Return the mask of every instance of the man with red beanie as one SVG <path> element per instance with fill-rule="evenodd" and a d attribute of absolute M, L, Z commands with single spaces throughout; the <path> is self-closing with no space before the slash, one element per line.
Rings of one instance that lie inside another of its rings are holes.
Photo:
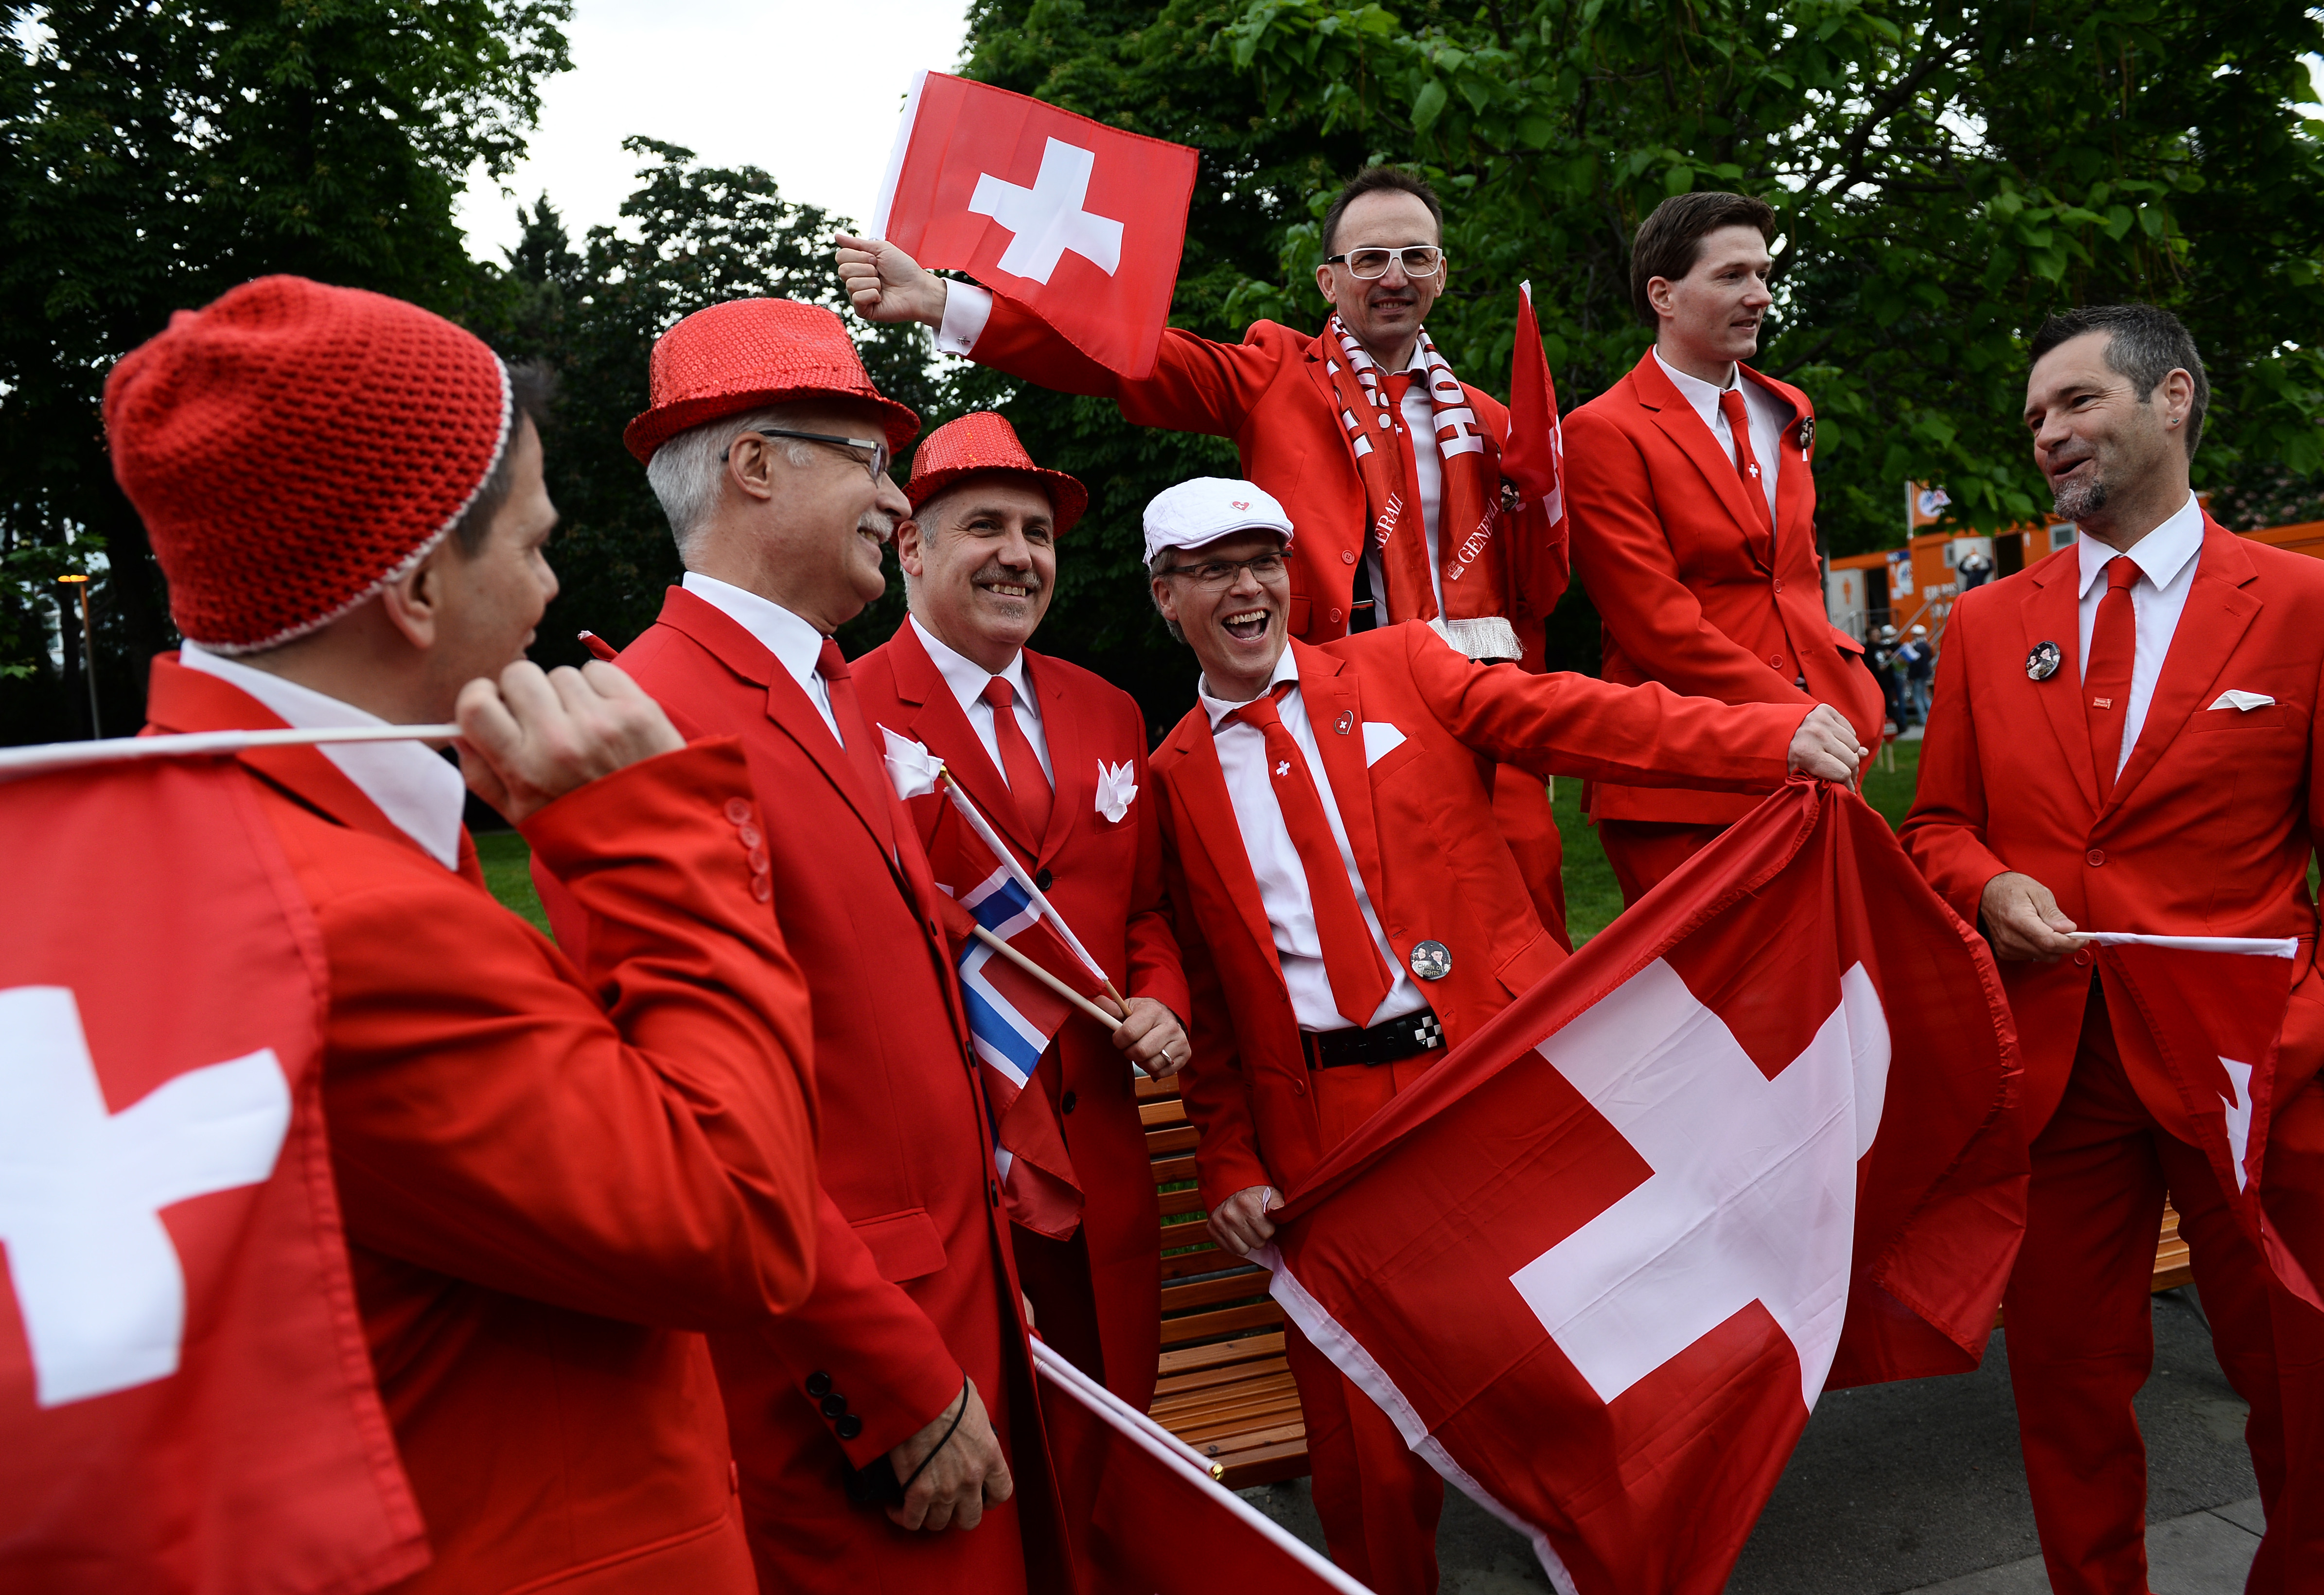
<path fill-rule="evenodd" d="M 625 434 L 668 515 L 687 574 L 622 663 L 688 733 L 740 734 L 759 790 L 778 805 L 755 858 L 772 872 L 772 912 L 811 986 L 824 1152 L 817 1280 L 803 1307 L 758 1331 L 714 1337 L 753 1553 L 768 1590 L 930 1590 L 953 1594 L 1069 1587 L 992 1155 L 993 1142 L 928 865 L 833 632 L 883 591 L 882 549 L 910 506 L 886 473 L 890 456 L 917 434 L 917 416 L 877 393 L 835 314 L 803 302 L 760 299 L 721 303 L 684 318 L 660 338 L 650 355 L 650 406 Z M 551 908 L 561 936 L 583 929 L 564 907 Z"/>
<path fill-rule="evenodd" d="M 1088 493 L 1072 475 L 1037 467 L 1004 417 L 985 410 L 954 419 L 919 443 L 906 494 L 913 508 L 897 538 L 910 615 L 891 640 L 854 663 L 866 719 L 924 744 L 938 756 L 1124 996 L 1128 1017 L 1110 1034 L 1091 1019 L 1073 1014 L 1028 1072 L 1031 1080 L 1000 1123 L 1001 1144 L 1016 1154 L 1005 1192 L 1019 1274 L 1043 1340 L 1142 1412 L 1152 1403 L 1158 1356 L 1159 1213 L 1131 1065 L 1165 1078 L 1185 1062 L 1187 994 L 1163 899 L 1160 830 L 1147 788 L 1145 718 L 1132 697 L 1095 675 L 1026 648 L 1056 588 L 1056 543 L 1083 514 Z M 930 794 L 907 805 L 944 889 L 964 899 L 991 866 L 949 801 Z M 1027 1142 L 1058 1145 L 1069 1171 L 1038 1171 Z M 1004 1024 L 979 1032 L 987 1048 L 1031 1048 Z"/>
<path fill-rule="evenodd" d="M 769 878 L 751 862 L 759 817 L 742 752 L 732 741 L 687 745 L 653 703 L 611 667 L 546 674 L 521 659 L 556 582 L 540 552 L 557 517 L 544 489 L 534 395 L 477 339 L 420 309 L 377 295 L 281 276 L 247 282 L 130 354 L 109 376 L 104 410 L 117 477 L 147 525 L 186 646 L 153 662 L 151 730 L 458 723 L 466 783 L 506 814 L 592 917 L 591 952 L 576 964 L 489 897 L 463 825 L 461 775 L 414 742 L 271 748 L 238 759 L 318 924 L 328 982 L 322 1086 L 336 1181 L 371 1360 L 434 1556 L 407 1590 L 750 1590 L 752 1576 L 703 1330 L 761 1325 L 804 1298 L 814 1266 L 816 1189 L 806 988 L 763 911 Z"/>

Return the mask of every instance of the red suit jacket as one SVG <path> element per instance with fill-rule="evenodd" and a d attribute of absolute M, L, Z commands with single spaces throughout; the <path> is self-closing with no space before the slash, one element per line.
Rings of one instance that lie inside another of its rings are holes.
<path fill-rule="evenodd" d="M 809 983 L 824 1144 L 816 1280 L 807 1302 L 764 1331 L 712 1338 L 741 1477 L 743 1508 L 764 1589 L 856 1593 L 867 1589 L 940 1589 L 951 1595 L 1020 1589 L 1029 1573 L 1038 1588 L 1060 1541 L 991 1155 L 992 1140 L 925 858 L 891 788 L 871 797 L 889 808 L 900 857 L 892 866 L 870 825 L 851 764 L 804 691 L 763 645 L 724 613 L 683 588 L 671 588 L 660 616 L 619 661 L 687 734 L 739 734 L 766 810 L 775 918 Z M 953 1403 L 973 1376 L 1009 1457 L 1018 1492 L 970 1532 L 905 1533 L 874 1508 L 850 1507 L 841 1487 L 844 1469 L 872 1464 Z"/>
<path fill-rule="evenodd" d="M 1679 696 L 1657 686 L 1627 689 L 1565 672 L 1540 675 L 1470 662 L 1423 625 L 1407 622 L 1316 648 L 1293 641 L 1301 689 L 1333 794 L 1382 928 L 1400 959 L 1423 939 L 1441 941 L 1452 956 L 1449 973 L 1423 986 L 1453 1046 L 1568 956 L 1542 920 L 1494 821 L 1489 776 L 1496 762 L 1533 772 L 1766 792 L 1784 779 L 1789 743 L 1806 711 L 1804 704 L 1729 706 Z M 1151 764 L 1161 794 L 1166 865 L 1194 1003 L 1193 1058 L 1185 1073 L 1187 1111 L 1199 1128 L 1198 1172 L 1206 1206 L 1255 1185 L 1294 1190 L 1324 1152 L 1308 1071 L 1260 893 L 1245 852 L 1206 715 L 1199 705 L 1171 733 Z M 1393 726 L 1404 739 L 1366 768 L 1366 723 Z"/>
<path fill-rule="evenodd" d="M 1046 836 L 1028 836 L 1010 791 L 908 621 L 890 641 L 853 664 L 864 715 L 934 750 L 1027 868 L 1047 872 L 1044 891 L 1124 996 L 1154 998 L 1184 1019 L 1190 1002 L 1164 903 L 1158 820 L 1147 771 L 1143 715 L 1131 697 L 1086 669 L 1025 650 L 1055 778 L 1055 800 Z M 1069 1017 L 1055 1045 L 1063 1066 L 1054 1098 L 1085 1202 L 1082 1234 L 1089 1256 L 1107 1385 L 1141 1412 L 1150 1406 L 1158 1351 L 1158 1206 L 1130 1065 L 1095 1020 Z M 1140 790 L 1120 824 L 1109 821 L 1095 809 L 1097 765 L 1130 763 Z M 949 801 L 936 794 L 907 805 L 925 846 L 936 857 L 938 834 L 965 827 Z"/>
<path fill-rule="evenodd" d="M 2240 539 L 2207 518 L 2198 567 L 2133 754 L 2102 807 L 2080 695 L 2078 550 L 2070 545 L 2014 576 L 1962 595 L 1949 618 L 1914 804 L 1899 838 L 1932 885 L 1967 922 L 1977 924 L 1985 884 L 2006 870 L 2024 872 L 2052 890 L 2063 913 L 2084 930 L 2300 938 L 2302 945 L 2281 1056 L 2277 1102 L 2289 1102 L 2324 1059 L 2324 990 L 2314 963 L 2316 912 L 2306 880 L 2314 839 L 2324 831 L 2324 750 L 2314 733 L 2324 656 L 2324 563 Z M 2068 1083 L 2091 982 L 2088 953 L 2053 963 L 2011 960 L 1999 965 L 2016 1020 L 2024 1065 L 2028 1139 L 2048 1122 Z M 2045 681 L 2028 678 L 2027 655 L 2042 641 L 2056 642 L 2064 660 Z M 2275 703 L 2249 712 L 2208 707 L 2229 688 L 2270 695 Z"/>
<path fill-rule="evenodd" d="M 1649 350 L 1628 374 L 1564 420 L 1565 477 L 1573 567 L 1604 621 L 1603 678 L 1618 683 L 1660 682 L 1675 692 L 1735 703 L 1830 704 L 1850 718 L 1864 746 L 1877 748 L 1886 716 L 1881 687 L 1860 660 L 1861 646 L 1828 623 L 1815 539 L 1812 407 L 1803 392 L 1743 367 L 1742 373 L 1792 407 L 1795 419 L 1783 430 L 1772 563 L 1756 536 L 1746 536 L 1749 506 L 1736 466 Z M 1725 825 L 1748 813 L 1756 799 L 1711 792 L 1643 788 L 1633 783 L 1599 783 L 1590 794 L 1590 809 L 1601 818 Z"/>
<path fill-rule="evenodd" d="M 1053 390 L 1113 399 L 1126 419 L 1139 425 L 1227 437 L 1237 446 L 1243 475 L 1279 500 L 1294 522 L 1288 624 L 1292 636 L 1318 644 L 1346 635 L 1356 567 L 1370 517 L 1362 484 L 1324 364 L 1322 338 L 1272 321 L 1253 322 L 1240 345 L 1218 344 L 1176 328 L 1165 329 L 1154 373 L 1135 383 L 1086 357 L 1029 311 L 996 294 L 990 318 L 973 348 L 974 360 Z M 1541 668 L 1543 623 L 1566 585 L 1565 561 L 1544 550 L 1512 549 L 1508 617 L 1523 644 L 1527 668 Z M 1495 470 L 1508 436 L 1508 410 L 1463 376 Z"/>
<path fill-rule="evenodd" d="M 814 1263 L 814 1124 L 805 982 L 752 895 L 746 853 L 724 809 L 752 791 L 739 749 L 731 741 L 696 745 L 616 772 L 549 804 L 521 827 L 543 868 L 567 882 L 595 933 L 579 966 L 487 895 L 465 834 L 457 875 L 424 853 L 316 748 L 257 749 L 240 756 L 320 927 L 328 979 L 323 1094 L 340 1203 L 374 1370 L 430 1537 L 434 1565 L 401 1589 L 466 1592 L 557 1586 L 602 1592 L 752 1589 L 706 1329 L 744 1330 L 803 1299 Z M 165 733 L 273 726 L 282 722 L 237 688 L 161 656 L 152 668 L 150 728 Z"/>

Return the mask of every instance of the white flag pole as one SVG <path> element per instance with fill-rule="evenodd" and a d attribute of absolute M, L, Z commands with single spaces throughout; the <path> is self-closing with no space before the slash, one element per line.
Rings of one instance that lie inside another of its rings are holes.
<path fill-rule="evenodd" d="M 1040 913 L 1048 921 L 1118 1005 L 1127 1011 L 1126 1002 L 1100 965 L 1093 959 L 1030 876 L 1018 862 L 1011 849 L 1002 841 L 946 770 L 939 769 L 936 777 L 950 800 L 973 832 L 987 844 Z"/>
<path fill-rule="evenodd" d="M 233 730 L 43 744 L 0 749 L 0 779 L 93 765 L 168 758 L 224 754 L 266 747 L 377 742 L 409 740 L 449 741 L 460 733 L 456 724 L 384 725 Z"/>
<path fill-rule="evenodd" d="M 1120 1028 L 1123 1016 L 1110 1013 L 1073 989 L 1002 938 L 979 924 L 971 927 L 974 937 L 1088 1016 L 1111 1029 Z"/>

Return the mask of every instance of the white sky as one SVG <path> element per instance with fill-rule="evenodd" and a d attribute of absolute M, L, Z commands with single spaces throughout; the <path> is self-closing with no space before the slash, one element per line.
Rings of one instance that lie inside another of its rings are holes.
<path fill-rule="evenodd" d="M 690 148 L 709 164 L 761 166 L 775 177 L 784 196 L 863 221 L 872 210 L 911 78 L 920 69 L 951 69 L 961 55 L 966 0 L 577 0 L 567 32 L 575 68 L 542 85 L 541 122 L 507 189 L 484 179 L 472 182 L 459 210 L 472 255 L 494 260 L 517 238 L 516 209 L 546 191 L 577 241 L 591 225 L 615 223 L 639 163 L 619 148 L 622 138 L 641 134 Z"/>

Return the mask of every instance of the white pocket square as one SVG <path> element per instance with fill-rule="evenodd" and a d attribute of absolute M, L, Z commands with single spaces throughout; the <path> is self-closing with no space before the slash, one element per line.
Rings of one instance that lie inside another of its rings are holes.
<path fill-rule="evenodd" d="M 1134 764 L 1130 761 L 1111 767 L 1102 759 L 1099 762 L 1095 800 L 1096 811 L 1111 823 L 1120 824 L 1139 790 L 1134 779 Z"/>
<path fill-rule="evenodd" d="M 1364 737 L 1367 768 L 1375 763 L 1406 740 L 1404 734 L 1390 724 L 1366 721 L 1362 727 Z"/>
<path fill-rule="evenodd" d="M 2276 700 L 2271 695 L 2238 690 L 2228 690 L 2221 694 L 2219 697 L 2208 706 L 2211 711 L 2230 708 L 2246 712 L 2273 704 Z"/>

